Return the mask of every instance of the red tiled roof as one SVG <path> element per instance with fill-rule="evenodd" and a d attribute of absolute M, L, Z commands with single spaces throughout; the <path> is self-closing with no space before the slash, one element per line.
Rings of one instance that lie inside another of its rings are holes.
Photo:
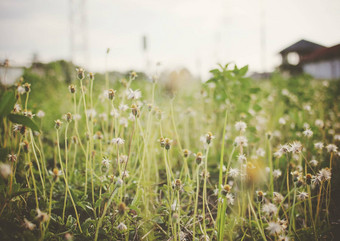
<path fill-rule="evenodd" d="M 310 54 L 306 56 L 301 59 L 301 62 L 314 62 L 326 59 L 340 58 L 340 44 L 327 48 L 324 48 L 317 50 Z"/>

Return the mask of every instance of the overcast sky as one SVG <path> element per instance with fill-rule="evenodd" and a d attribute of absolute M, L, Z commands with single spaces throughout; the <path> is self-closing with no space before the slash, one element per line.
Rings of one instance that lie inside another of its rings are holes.
<path fill-rule="evenodd" d="M 206 76 L 207 71 L 218 62 L 224 63 L 233 61 L 239 65 L 249 64 L 252 71 L 262 71 L 260 31 L 261 21 L 261 1 L 265 12 L 265 47 L 266 70 L 271 70 L 281 62 L 277 52 L 302 38 L 328 46 L 340 43 L 340 0 L 216 0 L 87 0 L 86 6 L 88 43 L 87 68 L 97 72 L 105 69 L 105 53 L 107 48 L 111 49 L 108 60 L 109 69 L 122 71 L 130 69 L 141 70 L 145 69 L 146 63 L 146 57 L 142 50 L 142 36 L 146 35 L 148 39 L 148 57 L 152 66 L 157 62 L 161 63 L 163 68 L 168 69 L 187 67 L 193 74 Z M 27 64 L 32 58 L 33 53 L 37 53 L 41 61 L 48 61 L 58 59 L 70 59 L 70 47 L 69 0 L 0 0 L 0 61 L 8 57 L 14 65 Z M 84 30 L 81 28 L 74 31 L 77 36 Z M 82 55 L 79 53 L 75 55 L 80 59 Z M 148 71 L 154 71 L 152 67 Z M 75 10 L 80 11 L 81 7 Z"/>

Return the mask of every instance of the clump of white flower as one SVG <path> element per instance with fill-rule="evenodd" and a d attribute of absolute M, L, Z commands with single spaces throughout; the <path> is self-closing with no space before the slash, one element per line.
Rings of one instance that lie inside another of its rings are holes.
<path fill-rule="evenodd" d="M 241 121 L 237 122 L 236 121 L 235 128 L 236 130 L 240 132 L 245 132 L 246 128 L 247 128 L 247 124 L 245 122 Z"/>
<path fill-rule="evenodd" d="M 318 161 L 314 159 L 309 162 L 312 167 L 316 167 L 318 165 Z"/>
<path fill-rule="evenodd" d="M 324 168 L 322 169 L 317 173 L 316 178 L 317 180 L 321 182 L 323 181 L 327 181 L 331 179 L 331 170 L 328 168 Z"/>
<path fill-rule="evenodd" d="M 237 177 L 240 173 L 238 168 L 230 168 L 228 174 L 228 176 L 233 178 Z"/>
<path fill-rule="evenodd" d="M 38 118 L 43 118 L 45 116 L 45 112 L 41 110 L 39 110 L 36 115 Z"/>
<path fill-rule="evenodd" d="M 104 158 L 102 161 L 102 165 L 106 167 L 107 168 L 109 168 L 111 162 L 112 161 L 107 158 Z"/>
<path fill-rule="evenodd" d="M 328 144 L 326 147 L 326 148 L 328 152 L 332 152 L 336 153 L 338 149 L 338 147 L 336 145 L 332 144 Z"/>
<path fill-rule="evenodd" d="M 127 226 L 123 223 L 121 222 L 117 227 L 118 230 L 121 231 L 126 231 L 127 230 Z"/>
<path fill-rule="evenodd" d="M 298 197 L 299 200 L 302 201 L 306 200 L 309 196 L 309 194 L 305 192 L 299 192 Z"/>
<path fill-rule="evenodd" d="M 119 110 L 123 111 L 123 112 L 129 109 L 128 105 L 124 104 L 120 104 L 119 106 Z"/>
<path fill-rule="evenodd" d="M 279 124 L 284 125 L 286 124 L 286 122 L 285 118 L 281 117 L 279 120 Z"/>
<path fill-rule="evenodd" d="M 258 148 L 256 152 L 257 155 L 261 157 L 264 157 L 265 155 L 265 150 L 262 148 Z"/>
<path fill-rule="evenodd" d="M 316 142 L 318 143 L 314 143 L 314 147 L 319 150 L 322 150 L 324 146 L 325 145 L 321 142 Z"/>
<path fill-rule="evenodd" d="M 262 212 L 266 214 L 267 216 L 271 216 L 276 214 L 278 209 L 275 204 L 271 203 L 265 203 L 267 204 L 263 204 L 262 208 Z"/>
<path fill-rule="evenodd" d="M 275 235 L 280 234 L 283 230 L 282 226 L 279 223 L 271 221 L 271 222 L 268 223 L 268 227 L 266 228 L 269 232 L 270 235 Z"/>
<path fill-rule="evenodd" d="M 315 122 L 315 126 L 317 126 L 319 128 L 323 128 L 324 126 L 324 122 L 320 119 L 316 119 Z"/>
<path fill-rule="evenodd" d="M 111 141 L 112 144 L 122 145 L 126 142 L 125 141 L 124 139 L 117 137 L 119 138 L 113 138 Z"/>
<path fill-rule="evenodd" d="M 136 100 L 140 98 L 141 98 L 142 95 L 140 90 L 136 89 L 138 90 L 135 90 L 135 91 L 130 88 L 129 88 L 127 92 L 127 98 L 130 99 Z"/>
<path fill-rule="evenodd" d="M 247 158 L 245 154 L 239 154 L 237 158 L 238 158 L 238 161 L 242 163 L 243 162 L 247 161 Z"/>
<path fill-rule="evenodd" d="M 306 136 L 308 138 L 312 137 L 313 133 L 313 132 L 310 128 L 306 128 L 303 132 L 304 136 Z"/>
<path fill-rule="evenodd" d="M 273 175 L 274 179 L 275 179 L 279 178 L 282 174 L 282 171 L 280 169 L 276 169 L 274 170 L 273 171 Z"/>
<path fill-rule="evenodd" d="M 237 136 L 235 139 L 234 143 L 237 145 L 235 146 L 239 146 L 246 147 L 248 146 L 248 139 L 244 136 Z"/>
<path fill-rule="evenodd" d="M 273 192 L 273 202 L 277 204 L 280 204 L 284 199 L 283 195 L 277 192 Z"/>
<path fill-rule="evenodd" d="M 92 119 L 96 117 L 97 113 L 95 109 L 88 109 L 86 112 L 87 117 L 90 119 Z"/>
<path fill-rule="evenodd" d="M 289 151 L 293 153 L 298 154 L 302 151 L 302 144 L 298 141 L 294 141 L 294 142 L 290 144 L 290 148 Z"/>
<path fill-rule="evenodd" d="M 230 205 L 234 205 L 234 198 L 233 194 L 229 193 L 226 194 L 227 203 Z"/>

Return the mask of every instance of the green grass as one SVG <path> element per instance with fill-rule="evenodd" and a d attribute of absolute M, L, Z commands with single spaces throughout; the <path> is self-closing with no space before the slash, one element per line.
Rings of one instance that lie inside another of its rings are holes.
<path fill-rule="evenodd" d="M 185 82 L 176 90 L 169 91 L 169 86 L 160 81 L 149 81 L 141 74 L 137 77 L 132 73 L 125 76 L 115 75 L 95 75 L 94 79 L 75 71 L 69 72 L 74 68 L 58 62 L 41 67 L 42 73 L 28 68 L 20 85 L 31 83 L 30 93 L 18 94 L 18 87 L 2 88 L 0 97 L 11 90 L 22 110 L 18 114 L 30 109 L 35 115 L 40 109 L 46 113 L 45 117 L 34 116 L 31 120 L 38 125 L 40 133 L 19 126 L 17 131 L 12 131 L 16 121 L 1 115 L 0 142 L 1 151 L 0 204 L 0 235 L 3 240 L 63 240 L 71 237 L 76 240 L 272 240 L 294 239 L 299 240 L 329 238 L 335 235 L 333 221 L 340 217 L 337 208 L 339 181 L 338 152 L 325 149 L 330 143 L 339 146 L 339 81 L 323 82 L 304 76 L 285 79 L 276 73 L 271 80 L 255 81 L 246 77 L 247 67 L 239 68 L 225 65 L 211 71 L 213 77 L 205 83 Z M 103 95 L 103 90 L 114 89 L 116 94 L 110 99 Z M 130 90 L 141 90 L 142 98 L 132 98 Z M 73 95 L 68 90 L 68 84 L 76 85 L 76 91 Z M 314 146 L 315 142 L 322 142 L 325 146 L 321 151 Z M 303 132 L 309 128 L 314 134 L 308 138 Z M 33 127 L 32 123 L 24 119 L 21 124 Z M 8 154 L 16 154 L 16 161 L 9 160 Z M 308 193 L 307 199 L 301 199 L 301 192 Z M 288 151 L 280 148 L 285 143 L 290 147 Z M 307 173 L 314 177 L 310 183 L 306 178 Z M 273 192 L 282 194 L 282 198 L 278 200 Z M 309 162 L 314 159 L 319 162 L 316 166 Z M 92 117 L 85 113 L 96 110 Z M 117 115 L 109 115 L 115 108 Z M 118 107 L 127 104 L 127 110 Z M 9 104 L 1 109 L 14 107 Z M 68 119 L 64 119 L 64 115 L 69 112 Z M 63 123 L 54 123 L 59 118 Z M 292 174 L 297 170 L 296 179 Z M 237 126 L 246 124 L 246 128 Z"/>

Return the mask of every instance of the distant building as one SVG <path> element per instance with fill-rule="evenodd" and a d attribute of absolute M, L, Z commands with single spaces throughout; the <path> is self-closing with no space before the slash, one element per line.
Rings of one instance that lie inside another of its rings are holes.
<path fill-rule="evenodd" d="M 280 55 L 282 56 L 282 62 L 279 68 L 282 72 L 292 74 L 292 75 L 297 74 L 306 73 L 312 76 L 317 79 L 340 79 L 340 44 L 336 45 L 332 47 L 327 47 L 305 40 L 300 40 L 292 45 L 280 51 Z"/>
<path fill-rule="evenodd" d="M 340 44 L 327 48 L 320 49 L 315 51 L 309 55 L 301 59 L 302 68 L 304 72 L 311 75 L 317 79 L 340 79 Z"/>
<path fill-rule="evenodd" d="M 279 68 L 282 72 L 287 72 L 291 74 L 298 74 L 302 73 L 303 69 L 302 67 L 301 60 L 302 59 L 315 51 L 325 48 L 324 46 L 305 40 L 301 40 L 287 47 L 279 52 L 282 58 L 282 62 Z"/>

